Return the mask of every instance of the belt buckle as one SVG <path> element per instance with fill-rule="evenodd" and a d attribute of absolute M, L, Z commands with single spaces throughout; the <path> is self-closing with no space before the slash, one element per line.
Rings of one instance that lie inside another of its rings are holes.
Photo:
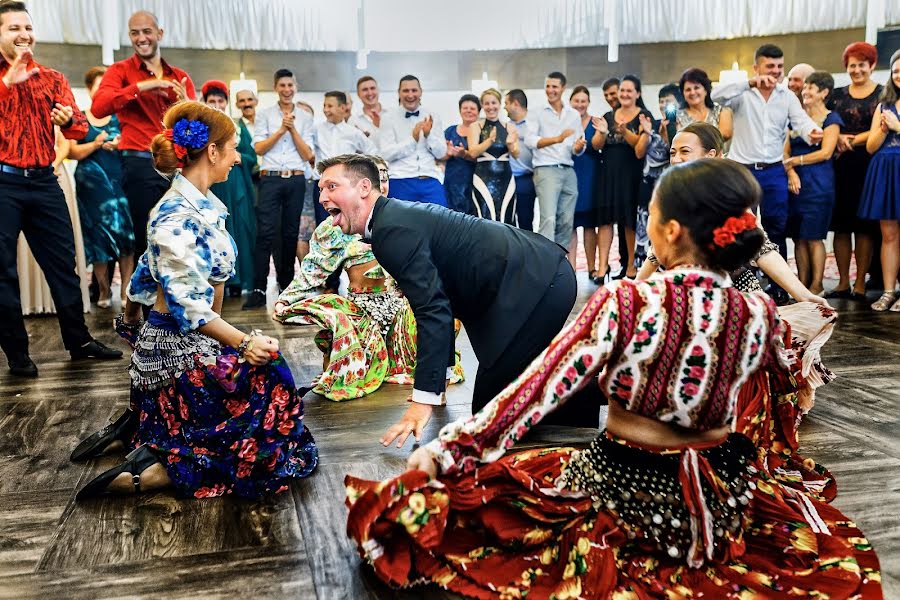
<path fill-rule="evenodd" d="M 39 169 L 29 168 L 24 168 L 23 171 L 23 176 L 26 178 L 33 178 L 37 176 Z"/>
<path fill-rule="evenodd" d="M 768 167 L 765 163 L 761 163 L 757 162 L 758 163 L 754 163 L 754 170 L 759 171 L 763 170 Z"/>
<path fill-rule="evenodd" d="M 283 170 L 282 172 L 281 170 L 279 176 L 282 178 L 287 179 L 291 177 L 292 171 L 288 170 Z"/>

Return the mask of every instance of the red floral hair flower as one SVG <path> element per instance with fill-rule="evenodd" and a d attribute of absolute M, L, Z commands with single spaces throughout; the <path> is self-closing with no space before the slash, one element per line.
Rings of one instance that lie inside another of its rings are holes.
<path fill-rule="evenodd" d="M 739 234 L 757 227 L 757 221 L 755 216 L 751 212 L 746 212 L 739 217 L 729 217 L 724 224 L 713 231 L 713 245 L 723 248 L 735 242 L 735 236 Z"/>

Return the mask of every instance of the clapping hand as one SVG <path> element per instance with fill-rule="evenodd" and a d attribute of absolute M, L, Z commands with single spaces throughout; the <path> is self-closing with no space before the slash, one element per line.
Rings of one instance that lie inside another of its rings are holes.
<path fill-rule="evenodd" d="M 466 148 L 462 145 L 454 145 L 448 141 L 447 144 L 447 156 L 451 158 L 462 157 L 467 153 Z"/>
<path fill-rule="evenodd" d="M 595 117 L 597 116 L 591 118 L 591 121 L 596 131 L 600 132 L 602 134 L 607 134 L 609 130 L 608 123 L 606 119 L 602 117 Z"/>
<path fill-rule="evenodd" d="M 32 58 L 31 50 L 27 50 L 16 56 L 10 65 L 8 71 L 3 77 L 3 83 L 8 87 L 22 83 L 39 72 L 39 68 L 28 69 L 27 64 Z"/>
<path fill-rule="evenodd" d="M 432 115 L 427 115 L 419 124 L 421 125 L 420 129 L 423 134 L 427 137 L 430 133 L 432 129 L 434 123 Z"/>
<path fill-rule="evenodd" d="M 882 126 L 888 130 L 896 132 L 900 132 L 900 120 L 895 113 L 889 110 L 883 110 L 882 115 Z"/>
<path fill-rule="evenodd" d="M 292 130 L 294 127 L 294 122 L 295 118 L 293 113 L 283 114 L 283 117 L 281 127 L 285 132 Z"/>
<path fill-rule="evenodd" d="M 641 113 L 639 116 L 640 129 L 649 135 L 652 135 L 652 119 L 645 114 Z M 624 129 L 624 124 L 622 124 L 622 125 Z"/>
<path fill-rule="evenodd" d="M 74 112 L 71 106 L 64 106 L 58 103 L 56 103 L 51 111 L 51 119 L 54 125 L 61 127 L 64 127 L 71 122 Z"/>
<path fill-rule="evenodd" d="M 178 81 L 173 81 L 172 89 L 174 90 L 176 97 L 176 102 L 184 101 L 187 97 L 186 85 L 187 83 L 187 77 L 183 77 L 180 82 Z"/>
<path fill-rule="evenodd" d="M 515 125 L 511 122 L 507 122 L 506 126 L 507 136 L 507 144 L 511 144 L 519 141 L 519 135 L 518 130 Z"/>
<path fill-rule="evenodd" d="M 116 135 L 113 139 L 102 144 L 102 149 L 109 151 L 114 151 L 118 149 L 119 142 L 120 142 L 121 135 Z"/>

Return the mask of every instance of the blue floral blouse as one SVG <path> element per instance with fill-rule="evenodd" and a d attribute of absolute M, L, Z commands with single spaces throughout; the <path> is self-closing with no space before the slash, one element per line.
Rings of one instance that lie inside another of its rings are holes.
<path fill-rule="evenodd" d="M 228 280 L 234 275 L 237 252 L 235 243 L 225 226 L 228 209 L 211 191 L 205 196 L 179 173 L 174 177 L 170 189 L 150 212 L 147 235 L 148 249 L 142 256 L 130 281 L 128 292 L 128 299 L 146 305 L 153 305 L 156 300 L 158 286 L 162 288 L 168 308 L 183 334 L 196 329 L 220 317 L 213 311 L 214 285 Z"/>

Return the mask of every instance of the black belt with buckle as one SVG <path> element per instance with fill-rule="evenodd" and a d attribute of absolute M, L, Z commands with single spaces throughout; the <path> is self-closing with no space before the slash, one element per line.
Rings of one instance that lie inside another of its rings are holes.
<path fill-rule="evenodd" d="M 757 171 L 762 170 L 776 166 L 781 166 L 784 164 L 780 161 L 769 163 L 760 162 L 747 164 L 742 165 L 749 169 Z"/>
<path fill-rule="evenodd" d="M 124 157 L 152 158 L 151 152 L 147 151 L 127 150 L 123 150 L 120 154 Z"/>
<path fill-rule="evenodd" d="M 557 168 L 562 169 L 569 168 L 573 168 L 573 166 L 559 163 L 555 164 L 545 165 L 540 165 L 534 168 L 543 168 L 545 167 L 550 168 Z"/>
<path fill-rule="evenodd" d="M 295 176 L 301 176 L 306 174 L 303 170 L 260 170 L 259 172 L 261 177 L 274 177 L 289 178 Z"/>
<path fill-rule="evenodd" d="M 12 174 L 30 179 L 34 179 L 48 176 L 53 174 L 53 167 L 51 166 L 28 168 L 22 168 L 2 163 L 0 163 L 0 172 Z"/>

